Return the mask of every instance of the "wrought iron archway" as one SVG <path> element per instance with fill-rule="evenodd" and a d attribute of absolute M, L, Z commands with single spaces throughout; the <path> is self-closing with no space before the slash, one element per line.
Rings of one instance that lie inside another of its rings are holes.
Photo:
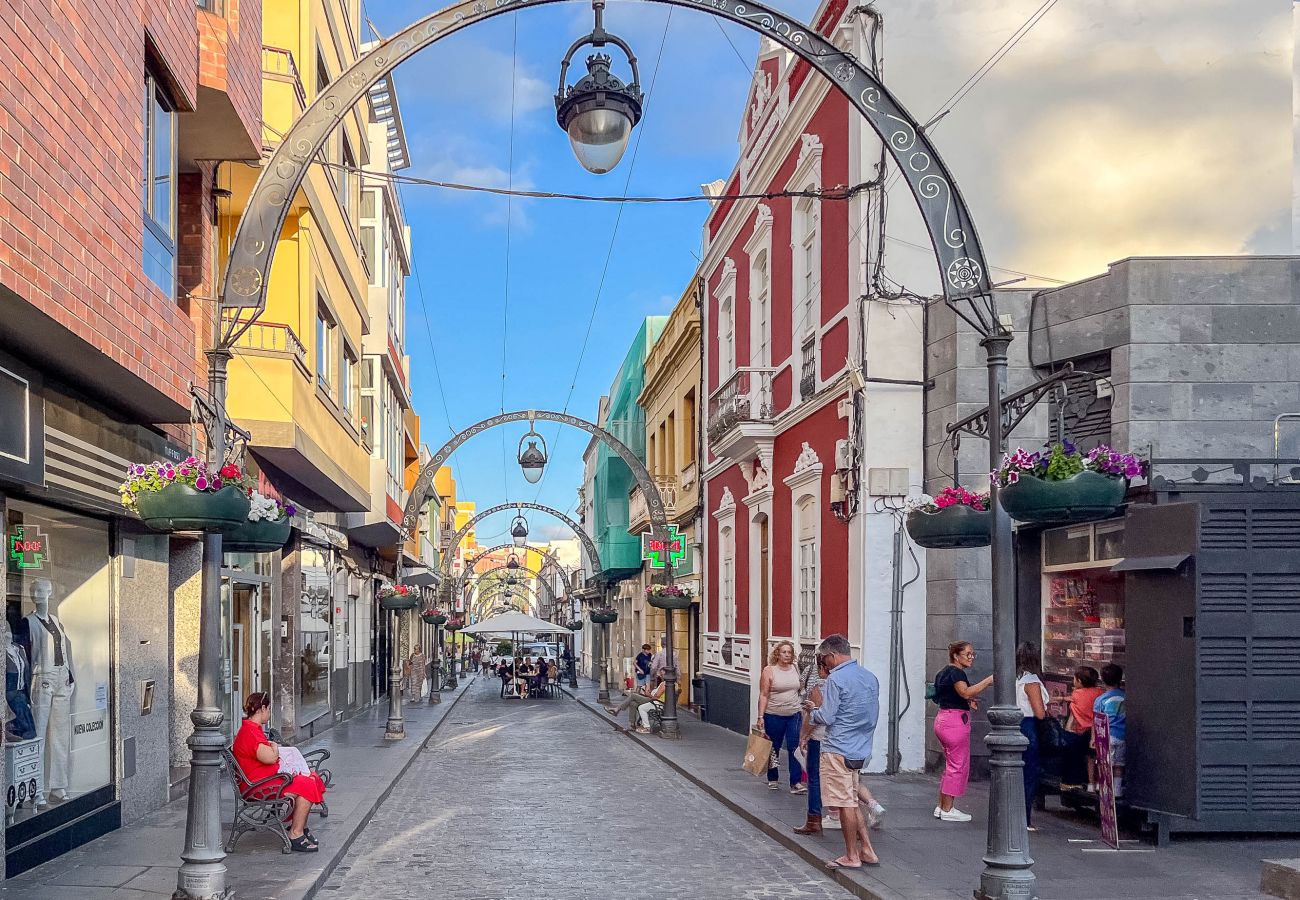
<path fill-rule="evenodd" d="M 444 575 L 450 571 L 451 557 L 469 531 L 482 520 L 492 515 L 515 509 L 528 509 L 546 513 L 561 521 L 571 529 L 586 551 L 590 568 L 589 580 L 598 576 L 602 569 L 597 546 L 577 522 L 555 508 L 537 503 L 520 502 L 501 504 L 479 512 L 455 533 L 443 553 L 442 568 Z M 497 549 L 512 545 L 498 545 Z"/>
<path fill-rule="evenodd" d="M 468 586 L 491 574 L 504 571 L 511 572 L 525 572 L 534 577 L 546 590 L 553 603 L 558 597 L 553 588 L 542 579 L 538 571 L 521 565 L 513 569 L 503 564 L 472 575 L 468 578 L 464 579 L 463 583 Z M 514 587 L 519 585 L 509 585 L 502 582 L 507 587 Z"/>
<path fill-rule="evenodd" d="M 553 554 L 546 552 L 535 546 L 526 544 L 521 548 L 511 543 L 506 544 L 502 543 L 477 553 L 464 570 L 452 580 L 459 584 L 463 584 L 473 573 L 473 569 L 481 562 L 490 561 L 493 555 L 504 549 L 532 551 L 543 557 L 543 560 L 553 562 L 560 571 L 567 576 L 572 570 L 565 566 L 556 559 Z"/>
<path fill-rule="evenodd" d="M 265 309 L 265 293 L 274 254 L 289 209 L 309 167 L 342 119 L 371 87 L 412 55 L 453 33 L 489 18 L 560 0 L 464 0 L 421 19 L 380 42 L 325 87 L 292 126 L 262 168 L 234 237 L 219 300 L 223 318 L 220 347 L 228 349 Z M 938 259 L 945 297 L 950 302 L 984 296 L 996 326 L 988 269 L 973 220 L 950 172 L 918 122 L 871 71 L 811 27 L 757 0 L 651 0 L 702 12 L 737 23 L 789 49 L 825 77 L 859 111 L 883 141 L 916 200 Z M 240 316 L 239 310 L 251 310 L 252 316 Z M 403 522 L 409 534 L 413 523 Z"/>

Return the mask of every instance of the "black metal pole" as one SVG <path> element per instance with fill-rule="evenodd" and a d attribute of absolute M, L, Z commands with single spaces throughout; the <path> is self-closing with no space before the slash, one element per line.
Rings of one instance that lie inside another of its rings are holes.
<path fill-rule="evenodd" d="M 1028 742 L 1018 728 L 1022 717 L 1016 701 L 1014 560 L 1010 517 L 999 503 L 999 487 L 995 478 L 991 485 L 990 507 L 992 520 L 991 567 L 992 625 L 994 667 L 993 704 L 987 713 L 992 727 L 985 741 L 990 750 L 991 777 L 985 866 L 975 895 L 978 900 L 1034 900 L 1038 894 L 1029 851 L 1023 779 L 1023 751 Z M 989 404 L 988 411 L 989 471 L 999 468 L 1006 450 L 1005 417 L 1002 405 L 1007 383 L 1007 351 L 1012 335 L 1000 332 L 982 340 L 987 356 Z"/>
<path fill-rule="evenodd" d="M 430 705 L 439 704 L 441 700 L 441 686 L 440 637 L 441 625 L 433 624 L 432 658 L 432 672 L 429 701 Z"/>
<path fill-rule="evenodd" d="M 389 712 L 384 735 L 385 740 L 400 740 L 404 738 L 404 721 L 401 704 L 401 686 L 402 666 L 400 640 L 400 627 L 397 610 L 391 610 L 389 614 L 389 647 L 390 657 L 389 680 Z"/>
<path fill-rule="evenodd" d="M 607 652 L 609 623 L 601 623 L 600 628 L 599 650 L 598 703 L 606 704 L 610 701 L 608 669 L 605 657 Z"/>
<path fill-rule="evenodd" d="M 666 623 L 665 648 L 666 659 L 663 674 L 666 685 L 663 713 L 661 717 L 661 737 L 671 739 L 680 739 L 680 733 L 677 712 L 677 684 L 678 674 L 675 657 L 673 619 L 673 610 L 669 608 L 664 610 Z"/>
<path fill-rule="evenodd" d="M 220 532 L 205 532 L 203 538 L 197 693 L 196 704 L 190 716 L 194 729 L 187 741 L 191 754 L 185 837 L 173 900 L 225 900 L 233 895 L 227 886 L 220 803 L 222 752 L 226 743 L 222 727 L 224 716 L 218 697 L 222 655 L 221 589 L 222 538 Z M 217 413 L 217 423 L 208 435 L 209 463 L 217 469 L 224 463 L 226 449 L 225 407 L 228 363 L 233 354 L 227 349 L 208 350 L 209 386 Z"/>

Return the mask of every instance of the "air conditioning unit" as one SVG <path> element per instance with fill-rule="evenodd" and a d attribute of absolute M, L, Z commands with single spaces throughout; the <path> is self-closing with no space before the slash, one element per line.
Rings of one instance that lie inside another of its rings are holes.
<path fill-rule="evenodd" d="M 835 452 L 835 465 L 837 470 L 844 471 L 848 470 L 852 467 L 851 450 L 847 439 L 840 439 L 836 441 Z"/>

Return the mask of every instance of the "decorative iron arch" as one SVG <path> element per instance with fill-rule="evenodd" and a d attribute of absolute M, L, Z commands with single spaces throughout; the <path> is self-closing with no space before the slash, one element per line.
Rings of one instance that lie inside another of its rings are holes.
<path fill-rule="evenodd" d="M 482 520 L 492 515 L 514 509 L 528 509 L 547 513 L 570 527 L 588 555 L 588 560 L 592 578 L 601 571 L 598 549 L 590 537 L 577 522 L 555 508 L 535 503 L 520 502 L 500 504 L 479 512 L 454 534 L 450 543 L 444 550 L 442 560 L 442 569 L 444 576 L 450 571 L 451 557 L 469 531 Z"/>
<path fill-rule="evenodd" d="M 468 561 L 467 567 L 454 579 L 463 582 L 472 571 L 479 563 L 489 559 L 493 554 L 505 549 L 531 551 L 554 563 L 566 575 L 573 570 L 559 562 L 552 553 L 549 553 L 534 545 L 526 544 L 522 547 L 517 547 L 512 543 L 503 543 L 478 552 L 473 559 Z"/>
<path fill-rule="evenodd" d="M 591 422 L 566 413 L 541 410 L 522 410 L 499 414 L 472 425 L 453 436 L 422 468 L 408 498 L 401 524 L 405 534 L 414 533 L 420 512 L 432 487 L 435 475 L 455 450 L 470 439 L 494 427 L 516 421 L 548 421 L 569 425 L 589 433 L 604 443 L 627 464 L 645 498 L 653 535 L 666 543 L 671 540 L 663 501 L 658 488 L 645 465 L 630 448 L 610 432 Z M 666 569 L 662 578 L 671 581 L 671 569 Z M 538 0 L 538 2 L 555 2 L 555 0 Z"/>
<path fill-rule="evenodd" d="M 946 300 L 953 306 L 961 299 L 984 298 L 993 327 L 998 328 L 986 261 L 972 218 L 951 174 L 921 126 L 875 75 L 813 28 L 757 0 L 651 0 L 703 12 L 736 23 L 781 44 L 827 78 L 865 118 L 884 143 L 916 199 L 938 261 Z M 234 237 L 220 297 L 220 312 L 237 311 L 225 321 L 219 348 L 229 348 L 264 310 L 266 287 L 275 250 L 293 198 L 328 137 L 367 90 L 409 57 L 447 36 L 486 19 L 559 0 L 463 0 L 415 22 L 374 47 L 328 85 L 296 121 L 262 168 Z M 643 488 L 648 501 L 657 494 Z M 252 310 L 252 316 L 241 316 L 238 310 Z M 412 521 L 403 524 L 411 534 Z"/>
<path fill-rule="evenodd" d="M 553 602 L 557 600 L 557 595 L 552 587 L 542 579 L 538 571 L 521 565 L 517 568 L 512 569 L 506 565 L 499 565 L 481 572 L 474 574 L 468 578 L 463 579 L 463 584 L 469 584 L 490 574 L 503 571 L 527 572 L 535 578 L 546 590 Z"/>

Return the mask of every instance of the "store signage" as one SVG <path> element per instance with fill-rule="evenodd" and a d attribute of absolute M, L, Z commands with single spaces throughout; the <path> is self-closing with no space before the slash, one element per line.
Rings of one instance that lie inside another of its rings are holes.
<path fill-rule="evenodd" d="M 7 537 L 6 545 L 9 568 L 11 572 L 38 571 L 43 570 L 49 557 L 49 538 L 35 525 L 18 525 Z"/>
<path fill-rule="evenodd" d="M 680 534 L 677 526 L 668 524 L 669 539 L 665 541 L 655 538 L 650 530 L 642 533 L 642 559 L 648 562 L 651 569 L 680 568 L 686 559 L 688 551 L 685 537 Z"/>

